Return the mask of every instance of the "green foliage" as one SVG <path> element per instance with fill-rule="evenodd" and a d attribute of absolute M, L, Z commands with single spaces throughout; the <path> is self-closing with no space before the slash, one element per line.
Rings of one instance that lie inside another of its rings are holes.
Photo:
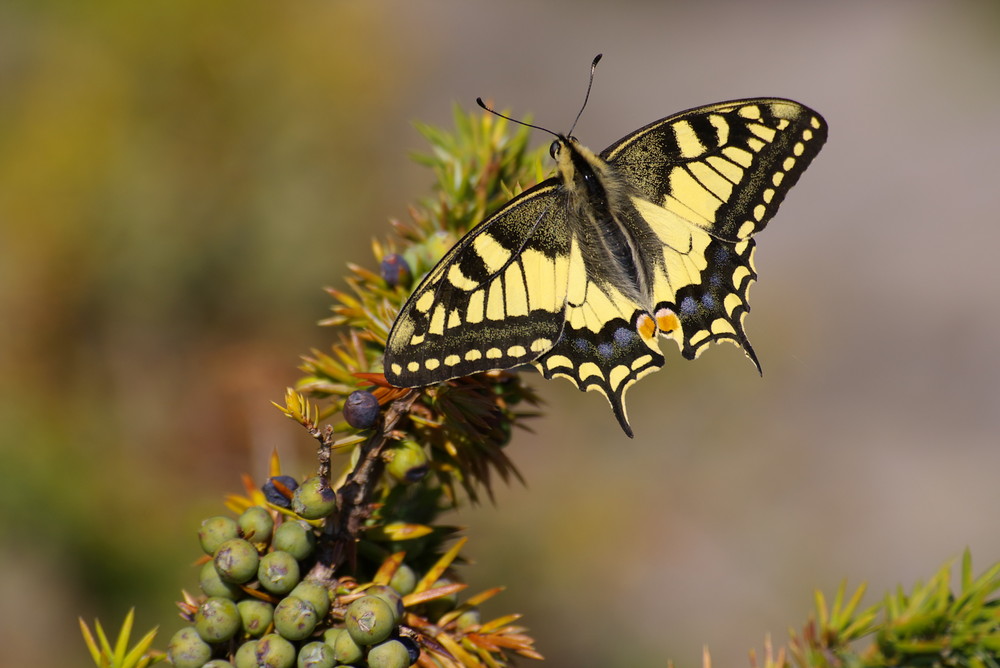
<path fill-rule="evenodd" d="M 149 649 L 156 635 L 156 628 L 148 632 L 130 649 L 129 645 L 134 619 L 134 610 L 130 610 L 126 616 L 114 645 L 110 643 L 99 621 L 95 621 L 96 639 L 87 624 L 80 618 L 79 623 L 86 644 L 92 658 L 98 668 L 145 668 L 162 660 L 164 656 L 162 652 Z"/>
<path fill-rule="evenodd" d="M 330 649 L 311 647 L 310 653 L 350 652 L 372 660 L 393 652 L 397 662 L 406 642 L 421 650 L 420 666 L 506 666 L 514 656 L 541 658 L 515 613 L 482 622 L 481 605 L 503 590 L 499 586 L 463 599 L 461 552 L 467 541 L 456 528 L 442 523 L 441 514 L 466 500 L 477 503 L 484 491 L 490 498 L 496 476 L 506 483 L 520 476 L 504 450 L 516 428 L 534 415 L 539 400 L 514 372 L 487 373 L 414 390 L 390 387 L 379 372 L 386 337 L 394 315 L 408 295 L 411 278 L 422 276 L 467 229 L 522 188 L 542 178 L 541 153 L 527 151 L 528 132 L 520 127 L 511 135 L 508 121 L 486 114 L 467 115 L 456 108 L 454 133 L 419 125 L 432 150 L 416 159 L 433 170 L 438 183 L 435 195 L 410 210 L 408 221 L 393 221 L 395 237 L 373 243 L 377 272 L 352 264 L 348 291 L 328 290 L 336 302 L 325 324 L 339 328 L 335 344 L 328 352 L 313 351 L 303 362 L 304 377 L 279 408 L 317 441 L 316 490 L 295 491 L 274 478 L 282 474 L 276 456 L 271 461 L 272 494 L 266 498 L 258 485 L 245 478 L 246 495 L 229 497 L 227 507 L 238 515 L 254 507 L 253 516 L 241 515 L 241 545 L 260 532 L 252 547 L 263 556 L 279 554 L 268 541 L 294 527 L 309 534 L 309 549 L 285 558 L 302 564 L 309 597 L 288 597 L 254 579 L 240 583 L 236 597 L 274 604 L 297 615 L 281 621 L 291 629 L 317 607 L 305 599 L 327 591 L 331 605 L 292 640 L 304 647 L 322 636 Z M 815 617 L 777 653 L 768 643 L 762 664 L 769 668 L 881 668 L 890 666 L 1000 668 L 1000 564 L 974 579 L 968 552 L 963 559 L 958 592 L 951 591 L 948 566 L 907 593 L 901 590 L 870 607 L 861 609 L 864 586 L 849 595 L 842 584 L 831 603 L 817 592 Z M 81 621 L 84 637 L 97 666 L 142 667 L 162 657 L 148 651 L 154 632 L 149 633 L 130 651 L 126 650 L 132 622 L 131 612 L 113 649 L 97 623 L 98 642 Z M 216 656 L 230 658 L 269 646 L 248 644 L 271 628 L 257 628 L 212 649 Z M 359 391 L 370 392 L 380 409 L 372 420 L 370 405 L 349 420 L 342 417 L 346 400 Z M 179 605 L 185 620 L 194 621 L 205 598 L 186 595 Z M 307 512 L 306 491 L 325 492 L 321 512 Z M 266 635 L 286 649 L 289 638 Z"/>
<path fill-rule="evenodd" d="M 410 221 L 391 221 L 398 238 L 374 243 L 375 261 L 380 264 L 401 245 L 400 253 L 414 276 L 425 274 L 457 239 L 484 216 L 543 175 L 541 151 L 527 151 L 529 132 L 522 126 L 511 135 L 507 121 L 488 114 L 468 115 L 455 107 L 456 131 L 452 134 L 427 126 L 417 126 L 432 145 L 431 153 L 415 157 L 433 170 L 437 178 L 436 195 L 410 210 Z M 409 408 L 405 427 L 409 437 L 428 448 L 436 481 L 450 506 L 456 504 L 459 486 L 473 501 L 478 500 L 480 485 L 490 495 L 493 473 L 506 481 L 519 474 L 501 449 L 510 439 L 513 427 L 534 413 L 519 407 L 537 405 L 538 399 L 513 373 L 495 373 L 455 381 L 419 392 L 419 399 Z M 334 315 L 323 323 L 348 329 L 329 353 L 314 351 L 302 366 L 307 375 L 296 389 L 313 399 L 330 401 L 326 407 L 310 412 L 307 400 L 288 396 L 285 413 L 314 430 L 317 421 L 342 412 L 347 396 L 359 389 L 367 389 L 377 378 L 364 375 L 380 369 L 386 338 L 393 319 L 410 291 L 403 285 L 392 286 L 382 275 L 352 264 L 352 275 L 347 280 L 352 292 L 328 290 L 335 299 Z M 355 447 L 357 432 L 344 421 L 332 425 L 341 438 L 334 444 L 338 449 Z M 374 392 L 384 406 L 401 394 L 383 385 Z"/>
<path fill-rule="evenodd" d="M 995 668 L 1000 665 L 1000 600 L 996 595 L 1000 585 L 1000 564 L 996 564 L 976 579 L 972 574 L 971 554 L 966 550 L 962 560 L 958 590 L 954 592 L 951 586 L 951 565 L 944 566 L 926 583 L 916 583 L 908 594 L 902 589 L 886 595 L 882 602 L 859 612 L 858 607 L 865 588 L 860 588 L 844 603 L 845 585 L 840 586 L 832 605 L 828 607 L 822 594 L 816 593 L 816 617 L 806 625 L 801 634 L 792 633 L 789 650 L 793 664 L 780 657 L 773 665 L 777 667 L 794 665 L 803 668 L 880 668 L 894 666 L 917 668 Z"/>

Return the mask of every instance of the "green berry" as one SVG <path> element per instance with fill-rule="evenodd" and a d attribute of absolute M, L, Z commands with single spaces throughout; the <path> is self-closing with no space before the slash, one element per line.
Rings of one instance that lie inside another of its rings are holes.
<path fill-rule="evenodd" d="M 255 654 L 258 668 L 291 668 L 295 665 L 296 650 L 293 644 L 278 634 L 273 633 L 265 636 L 258 641 L 255 650 Z"/>
<path fill-rule="evenodd" d="M 463 631 L 473 626 L 478 626 L 481 622 L 481 617 L 479 609 L 475 607 L 471 607 L 460 614 L 456 620 L 456 625 L 459 631 Z"/>
<path fill-rule="evenodd" d="M 229 517 L 221 516 L 214 516 L 203 521 L 198 532 L 199 541 L 204 552 L 212 556 L 224 541 L 239 537 L 239 528 L 237 522 Z"/>
<path fill-rule="evenodd" d="M 292 520 L 284 522 L 275 530 L 272 543 L 274 549 L 287 552 L 300 561 L 310 557 L 316 547 L 316 538 L 311 528 L 305 522 Z"/>
<path fill-rule="evenodd" d="M 210 597 L 199 606 L 194 617 L 195 628 L 202 639 L 209 643 L 218 643 L 228 640 L 233 637 L 240 628 L 241 620 L 237 605 L 230 599 L 218 597 Z"/>
<path fill-rule="evenodd" d="M 257 574 L 261 586 L 270 593 L 282 595 L 290 592 L 300 582 L 300 571 L 299 564 L 293 556 L 283 551 L 273 551 L 260 559 Z"/>
<path fill-rule="evenodd" d="M 274 612 L 274 623 L 276 632 L 286 639 L 293 641 L 298 641 L 310 636 L 319 621 L 315 610 L 311 604 L 293 596 L 288 596 L 280 601 L 277 605 Z"/>
<path fill-rule="evenodd" d="M 395 627 L 395 618 L 392 610 L 386 602 L 380 598 L 366 595 L 350 603 L 346 612 L 344 624 L 353 640 L 359 645 L 370 646 L 378 643 L 389 637 Z"/>
<path fill-rule="evenodd" d="M 204 664 L 203 668 L 233 668 L 233 664 L 227 661 L 220 659 L 216 659 Z"/>
<path fill-rule="evenodd" d="M 248 541 L 238 538 L 225 541 L 214 554 L 214 565 L 221 579 L 227 582 L 241 584 L 247 582 L 256 575 L 259 563 L 259 556 L 257 551 Z"/>
<path fill-rule="evenodd" d="M 237 668 L 257 668 L 256 648 L 257 644 L 257 640 L 251 640 L 242 644 L 237 650 L 234 656 L 234 663 Z"/>
<path fill-rule="evenodd" d="M 390 580 L 389 585 L 391 587 L 401 595 L 405 596 L 413 592 L 416 586 L 417 578 L 414 570 L 404 563 L 399 566 L 393 575 Z"/>
<path fill-rule="evenodd" d="M 199 577 L 200 586 L 203 592 L 206 596 L 227 598 L 231 600 L 237 600 L 243 597 L 244 593 L 240 586 L 235 584 L 223 581 L 215 567 L 214 561 L 208 561 L 202 566 Z"/>
<path fill-rule="evenodd" d="M 404 645 L 408 652 L 410 665 L 416 664 L 420 657 L 421 651 L 419 646 L 413 638 L 408 636 L 398 636 L 396 639 Z"/>
<path fill-rule="evenodd" d="M 346 630 L 340 627 L 327 628 L 323 633 L 323 641 L 327 644 L 332 647 L 335 645 L 337 639 L 341 634 L 346 633 Z"/>
<path fill-rule="evenodd" d="M 293 588 L 290 595 L 301 599 L 311 604 L 315 610 L 318 619 L 321 620 L 326 617 L 330 607 L 330 599 L 327 587 L 313 580 L 304 580 Z"/>
<path fill-rule="evenodd" d="M 428 458 L 424 448 L 414 441 L 406 439 L 386 451 L 386 470 L 388 474 L 398 481 L 406 483 L 415 483 L 423 479 L 429 471 Z"/>
<path fill-rule="evenodd" d="M 427 615 L 429 619 L 436 620 L 446 613 L 454 609 L 457 603 L 457 594 L 452 593 L 445 596 L 441 596 L 431 600 L 426 603 L 427 609 Z M 445 577 L 436 581 L 432 588 L 442 587 L 454 583 Z"/>
<path fill-rule="evenodd" d="M 316 476 L 304 481 L 295 491 L 292 498 L 292 508 L 296 514 L 306 519 L 320 519 L 333 513 L 336 508 L 336 495 L 325 478 Z"/>
<path fill-rule="evenodd" d="M 337 661 L 341 664 L 352 664 L 360 660 L 363 654 L 363 649 L 353 639 L 346 629 L 335 629 L 342 632 L 335 636 L 333 644 L 334 654 Z M 326 634 L 324 642 L 330 644 Z"/>
<path fill-rule="evenodd" d="M 390 586 L 382 585 L 373 585 L 365 590 L 364 594 L 378 597 L 388 604 L 393 613 L 395 623 L 399 624 L 402 620 L 405 611 L 402 599 L 399 593 Z"/>
<path fill-rule="evenodd" d="M 370 392 L 362 390 L 358 390 L 351 393 L 345 401 L 343 409 L 344 418 L 350 426 L 359 429 L 367 429 L 373 426 L 379 415 L 379 403 L 375 396 Z"/>
<path fill-rule="evenodd" d="M 369 668 L 405 668 L 410 665 L 410 656 L 408 650 L 400 641 L 392 639 L 381 643 L 372 647 L 369 651 L 367 657 L 367 664 Z"/>
<path fill-rule="evenodd" d="M 211 657 L 212 649 L 199 635 L 194 626 L 187 626 L 176 632 L 171 639 L 167 648 L 167 656 L 172 665 L 176 668 L 201 668 Z"/>
<path fill-rule="evenodd" d="M 336 664 L 334 652 L 332 648 L 324 642 L 315 641 L 307 644 L 302 647 L 299 652 L 297 664 L 298 668 L 333 668 Z"/>
<path fill-rule="evenodd" d="M 239 602 L 237 606 L 241 619 L 241 627 L 248 636 L 255 638 L 259 638 L 267 631 L 273 620 L 274 606 L 268 602 L 253 598 L 249 598 Z"/>
<path fill-rule="evenodd" d="M 237 520 L 242 537 L 255 544 L 266 544 L 270 542 L 274 526 L 274 522 L 270 512 L 260 506 L 252 506 L 244 511 Z"/>

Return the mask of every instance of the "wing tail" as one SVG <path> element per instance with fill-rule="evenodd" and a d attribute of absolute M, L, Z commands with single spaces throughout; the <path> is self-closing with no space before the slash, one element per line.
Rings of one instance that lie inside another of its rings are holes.
<path fill-rule="evenodd" d="M 595 329 L 585 325 L 589 320 L 579 318 L 586 306 L 571 310 L 566 328 L 557 344 L 534 363 L 545 378 L 563 377 L 569 380 L 582 391 L 598 391 L 606 397 L 623 431 L 631 438 L 633 433 L 628 420 L 624 397 L 628 388 L 640 378 L 661 368 L 664 363 L 664 357 L 657 348 L 654 327 L 650 318 L 644 311 L 637 310 L 630 320 L 618 317 L 605 321 Z"/>

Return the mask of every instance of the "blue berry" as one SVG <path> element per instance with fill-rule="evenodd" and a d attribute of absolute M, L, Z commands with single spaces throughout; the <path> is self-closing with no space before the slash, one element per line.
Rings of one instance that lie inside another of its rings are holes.
<path fill-rule="evenodd" d="M 380 410 L 378 401 L 372 393 L 364 390 L 358 390 L 351 393 L 347 398 L 344 404 L 343 411 L 344 418 L 350 426 L 359 429 L 366 429 L 374 425 Z"/>
<path fill-rule="evenodd" d="M 380 266 L 381 274 L 383 279 L 389 287 L 398 287 L 396 286 L 408 287 L 412 280 L 412 272 L 409 265 L 403 257 L 395 252 L 386 256 L 382 261 Z"/>
<path fill-rule="evenodd" d="M 292 493 L 299 486 L 295 479 L 290 476 L 282 475 L 270 478 L 262 487 L 262 491 L 267 501 L 277 506 L 284 508 L 290 508 L 292 500 L 275 486 L 274 482 L 277 481 Z"/>

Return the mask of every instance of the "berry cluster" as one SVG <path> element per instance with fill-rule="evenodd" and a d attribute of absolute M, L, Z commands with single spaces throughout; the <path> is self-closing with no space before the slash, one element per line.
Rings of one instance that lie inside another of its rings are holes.
<path fill-rule="evenodd" d="M 404 614 L 403 595 L 413 590 L 417 578 L 404 563 L 396 571 L 390 585 L 370 585 L 361 594 L 304 577 L 314 561 L 318 535 L 309 523 L 258 505 L 247 508 L 236 520 L 222 515 L 204 520 L 199 531 L 200 546 L 210 558 L 201 568 L 200 583 L 205 599 L 186 605 L 190 624 L 179 630 L 168 643 L 168 657 L 176 668 L 294 668 L 329 668 L 349 665 L 376 668 L 404 668 L 416 662 L 421 651 L 414 639 L 398 633 Z M 314 519 L 329 515 L 335 509 L 335 496 L 322 478 L 309 478 L 299 486 L 288 476 L 270 479 L 264 489 L 265 496 L 291 506 L 299 517 Z M 275 492 L 283 488 L 292 498 Z"/>
<path fill-rule="evenodd" d="M 462 494 L 476 503 L 483 492 L 492 499 L 494 484 L 521 478 L 505 450 L 514 426 L 533 415 L 537 397 L 510 372 L 482 374 L 416 390 L 390 386 L 379 372 L 393 313 L 398 312 L 416 277 L 427 272 L 470 225 L 511 197 L 507 185 L 539 177 L 539 155 L 527 155 L 527 129 L 509 137 L 500 118 L 458 118 L 459 136 L 426 129 L 435 149 L 429 159 L 442 185 L 441 196 L 411 210 L 411 221 L 394 221 L 395 239 L 373 244 L 378 271 L 352 264 L 348 291 L 329 289 L 335 303 L 325 325 L 341 327 L 330 352 L 315 352 L 302 358 L 305 375 L 286 395 L 280 410 L 318 442 L 316 475 L 302 482 L 282 475 L 274 457 L 270 478 L 261 489 L 249 482 L 246 497 L 231 497 L 227 506 L 240 517 L 207 519 L 199 532 L 205 554 L 199 598 L 186 597 L 180 606 L 187 625 L 173 637 L 167 654 L 175 666 L 400 666 L 482 668 L 507 666 L 513 655 L 541 659 L 515 613 L 481 622 L 478 607 L 503 590 L 497 586 L 457 602 L 464 587 L 455 571 L 465 539 L 456 527 L 440 523 L 440 514 L 458 505 Z M 343 473 L 335 474 L 333 458 L 348 457 Z"/>

